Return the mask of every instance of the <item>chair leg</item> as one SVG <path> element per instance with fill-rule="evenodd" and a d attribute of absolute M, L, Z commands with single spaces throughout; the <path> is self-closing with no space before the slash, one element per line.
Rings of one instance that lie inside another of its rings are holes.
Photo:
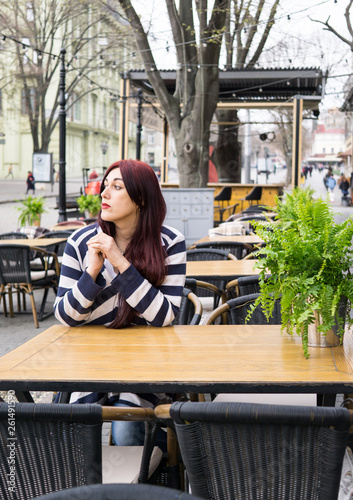
<path fill-rule="evenodd" d="M 3 306 L 4 316 L 7 317 L 7 313 L 6 298 L 6 292 L 5 287 L 4 285 L 0 285 L 0 303 L 1 301 L 1 297 L 3 300 Z"/>
<path fill-rule="evenodd" d="M 39 328 L 38 316 L 37 313 L 35 301 L 33 291 L 32 289 L 29 293 L 30 297 L 32 310 L 35 326 L 37 328 Z"/>
<path fill-rule="evenodd" d="M 14 317 L 13 305 L 12 290 L 9 286 L 8 291 L 9 301 L 9 305 L 10 317 Z"/>

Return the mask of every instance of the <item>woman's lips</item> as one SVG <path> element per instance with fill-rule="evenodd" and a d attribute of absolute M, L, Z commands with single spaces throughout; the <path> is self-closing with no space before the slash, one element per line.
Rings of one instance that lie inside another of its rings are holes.
<path fill-rule="evenodd" d="M 102 209 L 107 209 L 111 207 L 107 204 L 103 203 L 101 206 Z"/>

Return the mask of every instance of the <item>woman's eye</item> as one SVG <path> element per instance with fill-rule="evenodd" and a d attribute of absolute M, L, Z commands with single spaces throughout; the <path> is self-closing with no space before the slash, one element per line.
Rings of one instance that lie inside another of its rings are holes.
<path fill-rule="evenodd" d="M 115 189 L 120 190 L 121 188 L 122 187 L 118 185 L 114 185 Z"/>

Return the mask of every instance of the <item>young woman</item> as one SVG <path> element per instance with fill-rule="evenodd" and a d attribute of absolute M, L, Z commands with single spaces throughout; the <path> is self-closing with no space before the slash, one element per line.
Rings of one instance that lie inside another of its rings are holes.
<path fill-rule="evenodd" d="M 102 205 L 97 224 L 87 226 L 76 231 L 68 240 L 63 258 L 57 297 L 54 306 L 55 317 L 65 325 L 74 326 L 92 324 L 105 325 L 109 328 L 119 328 L 130 325 L 151 325 L 161 327 L 170 325 L 179 309 L 186 271 L 186 252 L 184 236 L 175 229 L 162 225 L 166 214 L 166 205 L 155 173 L 147 164 L 136 160 L 121 160 L 111 165 L 104 175 L 101 186 Z M 143 444 L 139 423 L 125 422 L 113 422 L 113 438 L 116 445 Z M 147 394 L 136 395 L 123 393 L 115 397 L 115 404 L 125 406 L 154 406 L 163 395 Z M 102 395 L 95 393 L 83 396 L 75 392 L 70 401 L 83 402 L 98 402 Z"/>

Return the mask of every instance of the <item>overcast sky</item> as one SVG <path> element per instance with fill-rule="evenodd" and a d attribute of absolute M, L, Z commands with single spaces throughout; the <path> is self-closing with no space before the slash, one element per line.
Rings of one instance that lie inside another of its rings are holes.
<path fill-rule="evenodd" d="M 310 19 L 325 21 L 330 17 L 330 23 L 343 35 L 348 36 L 344 14 L 348 0 L 303 0 L 281 0 L 276 16 L 276 22 L 271 31 L 271 37 L 265 47 L 267 52 L 268 64 L 263 61 L 262 66 L 267 67 L 319 67 L 324 71 L 329 67 L 330 75 L 326 89 L 327 95 L 323 103 L 324 107 L 340 106 L 344 99 L 342 91 L 343 86 L 351 72 L 352 62 L 352 54 L 348 46 L 342 42 L 333 34 L 324 30 L 324 26 Z M 171 39 L 170 28 L 165 6 L 165 0 L 152 0 L 148 3 L 144 0 L 133 0 L 133 4 L 138 12 L 150 27 L 150 32 L 153 36 L 151 42 L 158 67 L 166 69 L 175 69 L 175 52 Z M 276 48 L 281 41 L 290 47 L 286 55 Z M 267 7 L 273 4 L 273 0 L 266 0 Z M 208 4 L 213 5 L 212 0 Z"/>

